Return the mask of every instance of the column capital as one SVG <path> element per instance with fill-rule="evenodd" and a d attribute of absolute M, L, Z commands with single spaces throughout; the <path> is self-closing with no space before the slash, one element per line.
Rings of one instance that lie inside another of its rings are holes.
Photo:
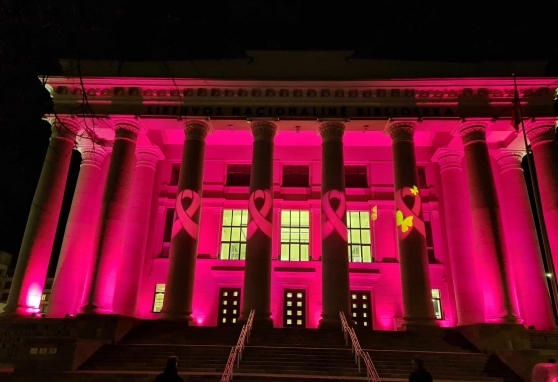
<path fill-rule="evenodd" d="M 478 121 L 472 121 L 463 123 L 458 126 L 457 131 L 461 138 L 464 145 L 480 141 L 486 141 L 486 137 L 487 123 Z"/>
<path fill-rule="evenodd" d="M 413 139 L 414 133 L 416 129 L 416 124 L 412 122 L 404 121 L 392 123 L 386 126 L 383 131 L 383 134 L 390 136 L 393 142 L 404 141 L 412 141 Z"/>
<path fill-rule="evenodd" d="M 322 138 L 323 142 L 332 141 L 338 141 L 342 142 L 345 129 L 345 124 L 341 122 L 335 121 L 328 121 L 320 124 L 318 128 L 318 132 Z"/>
<path fill-rule="evenodd" d="M 92 165 L 101 168 L 104 160 L 110 153 L 101 147 L 81 147 L 77 150 L 81 153 L 82 165 Z"/>
<path fill-rule="evenodd" d="M 135 142 L 141 130 L 141 126 L 138 121 L 130 119 L 118 119 L 114 121 L 114 128 L 116 132 L 115 139 L 128 139 Z"/>
<path fill-rule="evenodd" d="M 525 127 L 527 136 L 529 140 L 532 147 L 533 147 L 542 143 L 548 142 L 556 140 L 555 134 L 556 128 L 556 120 L 547 120 L 545 121 L 540 121 L 532 123 Z"/>
<path fill-rule="evenodd" d="M 210 126 L 207 122 L 200 120 L 187 120 L 184 125 L 185 125 L 185 131 L 186 139 L 194 139 L 202 141 L 205 141 L 206 137 L 210 130 Z"/>
<path fill-rule="evenodd" d="M 250 130 L 253 135 L 254 140 L 260 140 L 273 141 L 275 136 L 278 129 L 276 124 L 270 121 L 253 121 L 250 125 Z"/>
<path fill-rule="evenodd" d="M 67 139 L 72 141 L 72 142 L 76 140 L 76 135 L 82 130 L 82 126 L 77 119 L 71 118 L 49 118 L 48 121 L 51 125 L 52 137 L 58 137 Z"/>
<path fill-rule="evenodd" d="M 156 166 L 156 165 L 160 158 L 159 157 L 155 151 L 143 150 L 136 152 L 136 167 L 138 166 L 142 166 L 149 167 L 155 170 Z"/>
<path fill-rule="evenodd" d="M 432 158 L 432 161 L 438 162 L 441 172 L 452 169 L 456 169 L 461 170 L 461 166 L 463 155 L 462 150 L 441 148 L 442 149 L 438 149 Z"/>
<path fill-rule="evenodd" d="M 510 150 L 500 149 L 495 153 L 494 158 L 496 159 L 501 173 L 508 170 L 515 169 L 522 170 L 521 163 L 524 156 L 526 152 L 519 150 Z"/>

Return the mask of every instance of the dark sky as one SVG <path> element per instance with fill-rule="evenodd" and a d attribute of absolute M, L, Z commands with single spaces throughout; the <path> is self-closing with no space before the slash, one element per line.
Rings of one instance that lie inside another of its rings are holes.
<path fill-rule="evenodd" d="M 557 47 L 555 18 L 558 13 L 558 2 L 533 0 L 514 7 L 514 2 L 486 1 L 405 2 L 388 0 L 364 1 L 286 1 L 273 0 L 216 2 L 212 1 L 149 2 L 146 7 L 136 0 L 93 1 L 56 0 L 13 0 L 0 3 L 0 199 L 0 248 L 17 256 L 29 210 L 48 144 L 49 131 L 40 121 L 40 115 L 50 107 L 35 76 L 43 74 L 54 75 L 58 73 L 57 59 L 67 57 L 124 60 L 168 60 L 243 57 L 245 50 L 355 50 L 356 57 L 386 59 L 452 61 L 541 60 L 550 62 L 549 69 L 556 76 Z M 79 168 L 79 157 L 76 152 L 73 159 L 61 221 L 66 220 Z M 64 228 L 62 223 L 53 253 L 58 253 Z M 51 274 L 55 267 L 54 258 Z"/>

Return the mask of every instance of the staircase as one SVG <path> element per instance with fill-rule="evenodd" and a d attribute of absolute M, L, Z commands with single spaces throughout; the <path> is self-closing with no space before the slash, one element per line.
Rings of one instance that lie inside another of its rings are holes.
<path fill-rule="evenodd" d="M 103 346 L 75 372 L 38 375 L 32 379 L 38 382 L 55 380 L 65 382 L 96 382 L 153 381 L 155 374 L 161 372 L 168 356 L 175 355 L 179 358 L 178 367 L 182 376 L 189 382 L 219 381 L 224 369 L 231 348 L 237 341 L 241 328 L 186 327 L 182 324 L 153 321 L 147 321 L 134 329 L 117 344 Z M 234 382 L 251 381 L 337 381 L 344 382 L 367 379 L 364 368 L 359 372 L 350 349 L 345 346 L 341 330 L 335 331 L 307 329 L 261 329 L 255 328 L 243 355 L 240 367 L 234 369 Z M 411 370 L 411 359 L 416 356 L 422 358 L 435 381 L 508 382 L 522 381 L 496 357 L 476 352 L 468 342 L 456 332 L 440 329 L 427 333 L 358 331 L 357 335 L 363 349 L 369 352 L 382 381 L 406 381 Z M 6 382 L 21 380 L 5 378 Z"/>

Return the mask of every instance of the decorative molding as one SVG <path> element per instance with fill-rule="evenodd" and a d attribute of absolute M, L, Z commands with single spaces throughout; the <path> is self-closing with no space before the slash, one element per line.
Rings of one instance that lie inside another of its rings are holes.
<path fill-rule="evenodd" d="M 136 166 L 142 166 L 149 167 L 155 170 L 156 166 L 156 165 L 160 158 L 159 157 L 155 151 L 143 150 L 136 153 Z"/>
<path fill-rule="evenodd" d="M 452 169 L 462 170 L 461 162 L 464 154 L 461 150 L 453 149 L 445 149 L 441 148 L 443 149 L 438 149 L 432 158 L 432 162 L 438 162 L 441 172 Z"/>
<path fill-rule="evenodd" d="M 500 149 L 494 156 L 497 161 L 501 173 L 502 173 L 508 170 L 517 169 L 522 171 L 521 162 L 522 164 L 522 158 L 527 154 L 523 151 L 517 150 L 506 150 Z"/>
<path fill-rule="evenodd" d="M 270 121 L 258 120 L 260 121 L 253 121 L 250 125 L 250 129 L 255 141 L 259 140 L 263 140 L 272 142 L 273 141 L 278 129 L 276 124 Z"/>
<path fill-rule="evenodd" d="M 457 131 L 460 136 L 462 140 L 464 145 L 470 144 L 470 143 L 482 141 L 486 142 L 486 137 L 487 123 L 479 121 L 472 121 L 463 123 L 458 126 Z"/>
<path fill-rule="evenodd" d="M 403 121 L 401 122 L 397 122 L 389 124 L 383 129 L 383 134 L 390 136 L 393 142 L 404 141 L 412 141 L 413 139 L 414 133 L 416 129 L 416 124 L 412 122 Z"/>
<path fill-rule="evenodd" d="M 81 153 L 82 165 L 91 165 L 96 167 L 101 168 L 104 160 L 110 153 L 102 148 L 86 147 L 81 147 L 77 150 Z"/>
<path fill-rule="evenodd" d="M 185 123 L 185 131 L 186 139 L 194 139 L 202 141 L 205 141 L 206 137 L 210 130 L 210 126 L 207 122 L 200 120 L 187 120 Z"/>
<path fill-rule="evenodd" d="M 82 126 L 77 119 L 71 118 L 49 118 L 45 119 L 51 124 L 52 137 L 59 137 L 71 140 L 72 142 L 75 141 L 76 135 L 82 130 Z"/>
<path fill-rule="evenodd" d="M 535 122 L 525 127 L 526 135 L 530 142 L 532 147 L 536 147 L 535 146 L 545 142 L 555 141 L 556 139 L 555 135 L 556 129 L 556 120 L 547 120 L 545 121 Z"/>
<path fill-rule="evenodd" d="M 141 130 L 142 132 L 142 127 L 138 120 L 132 119 L 116 119 L 113 121 L 114 127 L 117 132 L 121 130 L 126 130 L 136 134 L 136 135 L 140 133 Z"/>
<path fill-rule="evenodd" d="M 318 128 L 318 132 L 322 138 L 323 142 L 334 141 L 338 141 L 342 142 L 345 129 L 345 124 L 341 122 L 333 121 L 328 121 L 320 124 Z"/>

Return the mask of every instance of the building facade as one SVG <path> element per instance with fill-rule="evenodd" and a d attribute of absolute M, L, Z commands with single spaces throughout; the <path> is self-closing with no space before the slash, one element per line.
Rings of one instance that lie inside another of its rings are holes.
<path fill-rule="evenodd" d="M 147 319 L 179 319 L 194 325 L 225 326 L 244 321 L 254 308 L 257 325 L 316 328 L 339 325 L 339 311 L 351 317 L 357 327 L 379 330 L 398 330 L 416 325 L 451 326 L 479 323 L 520 323 L 540 329 L 554 329 L 555 320 L 521 162 L 525 152 L 522 136 L 511 127 L 513 81 L 499 78 L 322 81 L 225 79 L 217 80 L 145 77 L 83 77 L 69 76 L 48 79 L 59 117 L 51 122 L 53 132 L 13 279 L 5 315 L 28 315 L 39 310 L 72 149 L 80 150 L 82 163 L 46 316 L 55 317 L 78 314 L 121 314 Z M 552 253 L 558 258 L 558 150 L 553 107 L 556 79 L 534 78 L 518 81 L 526 133 L 532 146 Z M 95 114 L 82 112 L 84 101 Z"/>

